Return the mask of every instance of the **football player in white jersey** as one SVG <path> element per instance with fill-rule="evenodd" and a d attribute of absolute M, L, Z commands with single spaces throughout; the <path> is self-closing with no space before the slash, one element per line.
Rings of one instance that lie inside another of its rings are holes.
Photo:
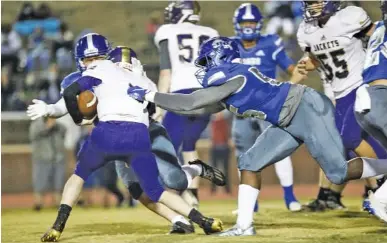
<path fill-rule="evenodd" d="M 67 110 L 76 124 L 82 124 L 84 119 L 78 108 L 77 96 L 83 91 L 93 88 L 95 94 L 99 100 L 97 108 L 99 121 L 89 137 L 85 142 L 78 155 L 78 161 L 74 173 L 68 180 L 63 191 L 61 203 L 55 223 L 42 237 L 41 241 L 57 241 L 62 233 L 70 213 L 81 191 L 84 182 L 91 173 L 104 165 L 107 161 L 118 160 L 129 162 L 139 181 L 140 185 L 151 201 L 160 203 L 185 216 L 202 227 L 206 234 L 222 231 L 222 224 L 220 220 L 205 217 L 198 211 L 187 204 L 180 196 L 164 190 L 158 179 L 158 170 L 154 156 L 152 152 L 148 129 L 149 122 L 147 108 L 147 102 L 139 102 L 127 95 L 127 89 L 132 85 L 139 85 L 143 87 L 151 88 L 149 84 L 141 80 L 139 76 L 125 71 L 111 61 L 106 59 L 106 55 L 110 52 L 111 48 L 106 38 L 94 32 L 83 37 L 77 43 L 75 53 L 76 59 L 82 71 L 82 77 L 65 89 L 63 95 Z"/>
<path fill-rule="evenodd" d="M 364 84 L 358 90 L 355 105 L 356 118 L 362 127 L 371 134 L 387 149 L 387 121 L 386 117 L 387 111 L 387 33 L 387 0 L 381 0 L 382 20 L 377 22 L 375 29 L 369 41 L 363 73 Z M 387 222 L 387 182 L 383 182 L 385 183 L 374 193 L 371 192 L 369 196 L 370 204 L 372 213 L 385 222 Z"/>
<path fill-rule="evenodd" d="M 203 26 L 197 24 L 200 19 L 200 4 L 196 1 L 191 1 L 184 0 L 171 2 L 165 10 L 165 16 L 167 24 L 161 26 L 157 31 L 155 35 L 155 43 L 159 49 L 160 55 L 160 72 L 158 86 L 159 92 L 164 93 L 170 92 L 188 94 L 203 87 L 197 82 L 194 74 L 198 69 L 194 64 L 201 43 L 206 40 L 213 37 L 218 36 L 218 32 L 211 28 Z M 208 124 L 210 119 L 210 115 L 192 116 L 184 116 L 171 112 L 166 112 L 162 122 L 170 137 L 177 153 L 182 152 L 182 156 L 185 164 L 198 158 L 195 146 L 198 139 Z M 196 178 L 187 191 L 183 195 L 186 200 L 193 206 L 197 206 L 198 200 L 197 189 L 200 181 Z"/>
<path fill-rule="evenodd" d="M 367 13 L 361 7 L 349 6 L 345 7 L 340 1 L 304 1 L 304 19 L 300 25 L 298 31 L 297 36 L 300 47 L 310 56 L 302 59 L 297 68 L 302 69 L 313 70 L 318 69 L 320 75 L 325 87 L 331 87 L 336 109 L 335 117 L 336 121 L 336 125 L 341 135 L 349 158 L 353 152 L 358 156 L 369 157 L 373 158 L 378 157 L 384 158 L 387 156 L 385 150 L 370 136 L 363 131 L 354 118 L 353 107 L 356 95 L 356 90 L 362 83 L 362 79 L 361 72 L 365 57 L 362 38 L 369 36 L 371 29 L 374 27 Z M 326 208 L 340 209 L 344 208 L 340 199 L 344 186 L 338 186 L 331 184 L 325 177 L 320 184 L 320 190 L 317 199 L 307 205 L 307 208 L 313 211 L 322 210 Z M 377 186 L 375 179 L 369 179 L 367 190 L 376 190 Z"/>

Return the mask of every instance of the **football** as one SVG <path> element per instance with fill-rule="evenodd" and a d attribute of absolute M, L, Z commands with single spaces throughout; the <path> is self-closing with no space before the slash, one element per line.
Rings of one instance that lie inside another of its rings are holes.
<path fill-rule="evenodd" d="M 94 117 L 97 113 L 97 107 L 98 101 L 96 96 L 93 92 L 89 91 L 85 91 L 81 93 L 80 93 L 78 97 L 78 106 L 79 110 L 86 119 L 90 119 Z"/>

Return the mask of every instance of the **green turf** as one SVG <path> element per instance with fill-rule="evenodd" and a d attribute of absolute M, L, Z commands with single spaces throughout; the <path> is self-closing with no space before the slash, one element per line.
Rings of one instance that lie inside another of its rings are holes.
<path fill-rule="evenodd" d="M 129 242 L 160 243 L 169 242 L 195 243 L 230 242 L 250 242 L 279 243 L 286 242 L 309 243 L 319 242 L 324 243 L 366 243 L 387 242 L 387 226 L 375 218 L 359 211 L 360 199 L 343 201 L 349 206 L 349 211 L 343 212 L 311 213 L 291 213 L 285 210 L 283 201 L 265 201 L 260 204 L 260 213 L 255 216 L 255 225 L 257 229 L 258 235 L 253 237 L 229 238 L 221 238 L 213 236 L 205 236 L 198 227 L 196 235 L 176 236 L 170 236 L 165 234 L 169 229 L 168 223 L 164 220 L 147 211 L 142 206 L 135 209 L 108 209 L 94 208 L 84 209 L 76 208 L 72 213 L 60 242 L 115 243 Z M 56 215 L 56 209 L 47 209 L 40 212 L 34 212 L 30 210 L 2 210 L 2 242 L 19 242 L 23 243 L 34 242 L 39 242 L 40 237 L 52 223 Z M 227 228 L 235 223 L 235 216 L 231 215 L 231 211 L 235 208 L 235 201 L 213 201 L 202 203 L 201 209 L 205 214 L 221 218 Z"/>

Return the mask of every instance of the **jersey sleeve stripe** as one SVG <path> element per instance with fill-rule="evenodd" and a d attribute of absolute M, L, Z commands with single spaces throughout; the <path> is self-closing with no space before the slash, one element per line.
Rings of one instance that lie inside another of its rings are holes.
<path fill-rule="evenodd" d="M 281 51 L 285 48 L 282 46 L 278 48 L 273 52 L 272 57 L 273 60 L 276 60 L 276 57 L 280 51 Z"/>

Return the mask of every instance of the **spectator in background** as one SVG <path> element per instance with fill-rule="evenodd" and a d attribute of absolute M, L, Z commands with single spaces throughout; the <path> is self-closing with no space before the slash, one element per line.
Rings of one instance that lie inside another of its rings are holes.
<path fill-rule="evenodd" d="M 265 3 L 265 10 L 266 14 L 270 19 L 266 26 L 266 34 L 280 34 L 281 31 L 287 38 L 294 35 L 296 30 L 294 22 L 294 18 L 292 6 L 292 1 L 270 1 Z"/>
<path fill-rule="evenodd" d="M 152 55 L 153 53 L 157 53 L 157 47 L 155 46 L 154 39 L 155 34 L 157 30 L 163 23 L 163 21 L 160 15 L 160 12 L 158 11 L 153 11 L 150 15 L 149 19 L 146 25 L 146 31 L 148 38 L 148 43 L 146 47 L 145 49 L 144 47 L 143 53 L 146 55 Z"/>
<path fill-rule="evenodd" d="M 38 211 L 43 207 L 43 193 L 50 189 L 54 191 L 55 202 L 59 207 L 61 196 L 61 191 L 64 185 L 66 167 L 65 158 L 64 137 L 66 131 L 64 127 L 56 123 L 56 119 L 46 118 L 41 118 L 31 122 L 29 136 L 32 147 L 32 165 L 34 197 L 34 209 Z"/>
<path fill-rule="evenodd" d="M 6 102 L 14 91 L 16 85 L 11 81 L 13 74 L 17 72 L 17 68 L 19 63 L 19 56 L 22 46 L 22 42 L 20 36 L 14 31 L 9 23 L 1 24 L 1 81 L 2 111 L 5 107 Z"/>
<path fill-rule="evenodd" d="M 52 17 L 52 12 L 49 6 L 45 3 L 41 3 L 37 9 L 36 8 L 35 14 L 35 18 L 41 20 L 43 20 Z"/>
<path fill-rule="evenodd" d="M 217 168 L 223 167 L 223 172 L 226 177 L 226 184 L 225 188 L 227 193 L 231 193 L 229 181 L 229 162 L 230 148 L 228 143 L 229 139 L 230 127 L 229 122 L 225 116 L 225 111 L 214 114 L 212 117 L 211 124 L 211 138 L 212 142 L 211 153 L 211 157 L 212 165 Z M 216 192 L 216 186 L 212 184 L 212 193 Z"/>
<path fill-rule="evenodd" d="M 22 21 L 35 19 L 35 11 L 33 6 L 31 2 L 25 2 L 23 5 L 21 10 L 17 18 L 17 21 Z"/>
<path fill-rule="evenodd" d="M 56 83 L 59 88 L 60 83 L 63 78 L 74 70 L 73 52 L 72 54 L 74 42 L 74 36 L 72 32 L 68 28 L 66 23 L 62 22 L 60 26 L 60 31 L 57 37 L 53 40 L 51 50 L 51 68 L 50 72 L 53 74 L 51 80 Z"/>

